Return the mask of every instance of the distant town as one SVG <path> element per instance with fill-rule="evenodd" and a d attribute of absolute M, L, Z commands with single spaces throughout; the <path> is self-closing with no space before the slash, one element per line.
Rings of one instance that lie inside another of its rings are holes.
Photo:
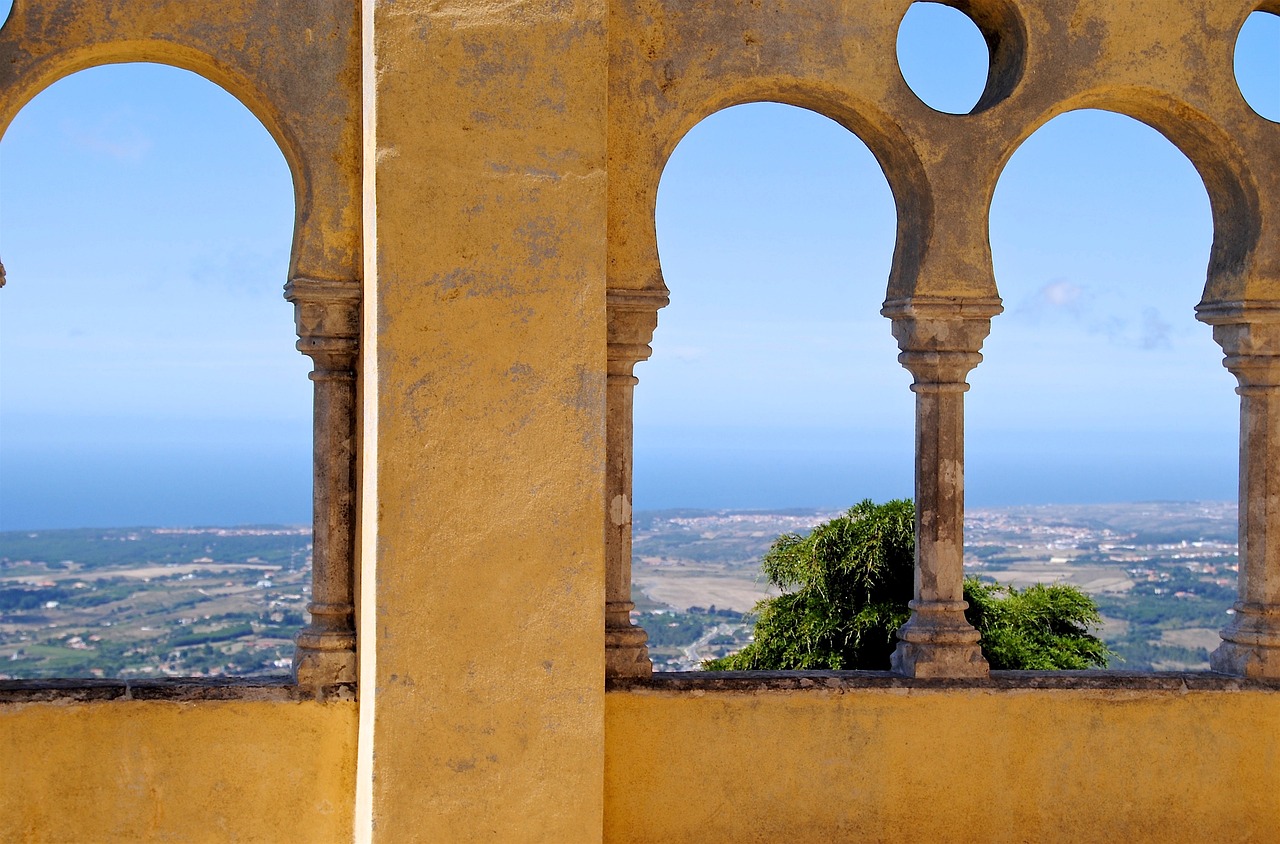
<path fill-rule="evenodd" d="M 303 626 L 310 588 L 311 536 L 306 526 L 249 526 L 232 528 L 146 528 L 0 532 L 0 679 L 63 677 L 270 676 L 290 673 L 293 635 Z M 1105 619 L 1099 632 L 1116 655 L 1110 667 L 1131 670 L 1205 670 L 1236 595 L 1236 505 L 1214 502 L 1100 505 L 1063 505 L 970 510 L 966 524 L 966 565 L 968 572 L 1019 588 L 1037 582 L 1075 584 L 1095 597 Z M 636 513 L 634 521 L 634 617 L 649 633 L 651 654 L 658 671 L 691 670 L 750 641 L 753 606 L 771 593 L 760 572 L 760 559 L 778 534 L 807 532 L 839 510 L 672 510 Z"/>
<path fill-rule="evenodd" d="M 270 676 L 290 673 L 294 636 L 304 624 L 311 574 L 311 535 L 307 527 L 250 526 L 233 528 L 150 528 L 0 532 L 0 676 L 7 679 L 61 677 Z"/>
<path fill-rule="evenodd" d="M 1209 651 L 1216 647 L 1235 600 L 1238 561 L 1236 504 L 1219 502 L 1161 502 L 1140 504 L 1054 505 L 970 510 L 966 515 L 966 571 L 1019 589 L 1036 582 L 1075 584 L 1095 598 L 1104 617 L 1100 634 L 1115 654 L 1110 667 L 1128 670 L 1207 670 Z M 634 537 L 635 620 L 649 632 L 651 655 L 658 670 L 690 670 L 744 646 L 752 630 L 750 608 L 770 592 L 760 573 L 759 560 L 775 536 L 785 532 L 803 533 L 840 512 L 833 510 L 794 510 L 770 513 L 735 511 L 668 511 L 636 514 Z"/>

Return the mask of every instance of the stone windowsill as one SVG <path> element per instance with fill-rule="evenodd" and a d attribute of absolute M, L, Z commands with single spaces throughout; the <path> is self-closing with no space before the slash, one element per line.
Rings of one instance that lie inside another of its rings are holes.
<path fill-rule="evenodd" d="M 607 683 L 607 691 L 638 693 L 755 693 L 763 691 L 806 691 L 907 690 L 930 691 L 973 689 L 997 691 L 1044 690 L 1081 690 L 1159 692 L 1270 690 L 1280 691 L 1280 680 L 1258 680 L 1211 672 L 1132 672 L 1092 670 L 1088 671 L 992 671 L 989 678 L 941 679 L 908 678 L 885 671 L 805 671 L 783 672 L 749 671 L 719 672 L 660 672 L 647 679 L 614 679 Z"/>
<path fill-rule="evenodd" d="M 0 705 L 51 702 L 63 703 L 117 701 L 328 701 L 357 699 L 355 684 L 340 684 L 316 689 L 299 687 L 289 678 L 166 678 L 133 680 L 101 679 L 0 680 Z"/>

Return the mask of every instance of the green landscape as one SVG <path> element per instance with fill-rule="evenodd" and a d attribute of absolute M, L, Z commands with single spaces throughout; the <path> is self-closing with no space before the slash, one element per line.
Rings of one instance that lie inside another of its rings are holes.
<path fill-rule="evenodd" d="M 249 526 L 233 528 L 146 528 L 0 532 L 0 679 L 65 677 L 268 676 L 289 674 L 295 633 L 305 624 L 305 606 L 310 589 L 311 537 L 308 527 Z"/>
<path fill-rule="evenodd" d="M 285 676 L 290 672 L 294 634 L 305 624 L 310 585 L 311 539 L 309 528 L 293 526 L 246 526 L 231 528 L 145 528 L 0 532 L 0 678 Z M 1109 667 L 1124 670 L 1205 670 L 1236 595 L 1236 513 L 1234 504 L 1193 502 L 1107 505 L 1069 505 L 970 510 L 966 525 L 966 569 L 985 580 L 1023 588 L 1036 582 L 1075 584 L 1094 598 L 1104 618 L 1099 634 L 1114 653 Z M 780 533 L 803 534 L 840 511 L 795 509 L 782 511 L 670 510 L 635 514 L 633 577 L 636 621 L 649 633 L 651 654 L 657 670 L 692 670 L 744 647 L 751 638 L 755 602 L 776 593 L 761 575 L 760 559 Z"/>
<path fill-rule="evenodd" d="M 1219 630 L 1228 624 L 1235 596 L 1238 561 L 1236 504 L 1221 502 L 1157 502 L 1096 505 L 1052 505 L 970 510 L 966 516 L 966 571 L 984 580 L 1024 588 L 1034 583 L 1064 583 L 1078 586 L 1095 600 L 1104 618 L 1098 634 L 1113 652 L 1109 668 L 1132 671 L 1208 670 L 1208 654 L 1220 641 Z M 633 570 L 637 621 L 651 634 L 651 654 L 657 670 L 690 670 L 746 646 L 754 626 L 750 611 L 758 600 L 777 593 L 765 581 L 758 562 L 777 535 L 791 531 L 802 535 L 840 510 L 740 511 L 671 510 L 636 514 Z"/>

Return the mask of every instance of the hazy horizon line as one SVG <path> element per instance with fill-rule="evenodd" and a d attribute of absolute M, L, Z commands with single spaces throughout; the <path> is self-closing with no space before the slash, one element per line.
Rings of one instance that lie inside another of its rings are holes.
<path fill-rule="evenodd" d="M 313 528 L 308 520 L 292 521 L 246 522 L 241 521 L 186 523 L 168 522 L 117 524 L 83 524 L 70 527 L 16 526 L 0 526 L 0 534 L 35 532 L 92 530 L 193 530 L 271 528 Z M 1200 499 L 1154 499 L 1098 501 L 1062 501 L 991 505 L 974 505 L 966 507 L 967 512 L 1010 510 L 1032 508 L 1077 507 L 1103 508 L 1113 506 L 1162 505 L 1221 505 L 1238 507 L 1238 501 L 1229 499 L 1204 498 Z M 737 515 L 789 515 L 844 512 L 854 504 L 837 506 L 833 505 L 766 507 L 670 506 L 642 508 L 634 510 L 634 517 L 676 512 Z"/>

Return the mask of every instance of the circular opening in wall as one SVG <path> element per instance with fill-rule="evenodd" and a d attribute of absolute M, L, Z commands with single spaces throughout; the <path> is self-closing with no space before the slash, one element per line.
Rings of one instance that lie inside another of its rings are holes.
<path fill-rule="evenodd" d="M 976 23 L 966 14 L 950 6 L 932 2 L 916 2 L 910 6 L 899 27 L 897 43 L 897 55 L 900 71 L 909 88 L 927 105 L 936 111 L 954 114 L 970 113 L 978 103 L 987 84 L 991 61 L 988 45 Z"/>
<path fill-rule="evenodd" d="M 1254 111 L 1268 120 L 1280 122 L 1280 15 L 1257 10 L 1247 18 L 1237 38 L 1234 61 L 1236 80 L 1243 97 Z"/>
<path fill-rule="evenodd" d="M 0 0 L 0 28 L 3 28 L 4 25 L 8 20 L 12 12 L 14 4 L 14 0 Z"/>

